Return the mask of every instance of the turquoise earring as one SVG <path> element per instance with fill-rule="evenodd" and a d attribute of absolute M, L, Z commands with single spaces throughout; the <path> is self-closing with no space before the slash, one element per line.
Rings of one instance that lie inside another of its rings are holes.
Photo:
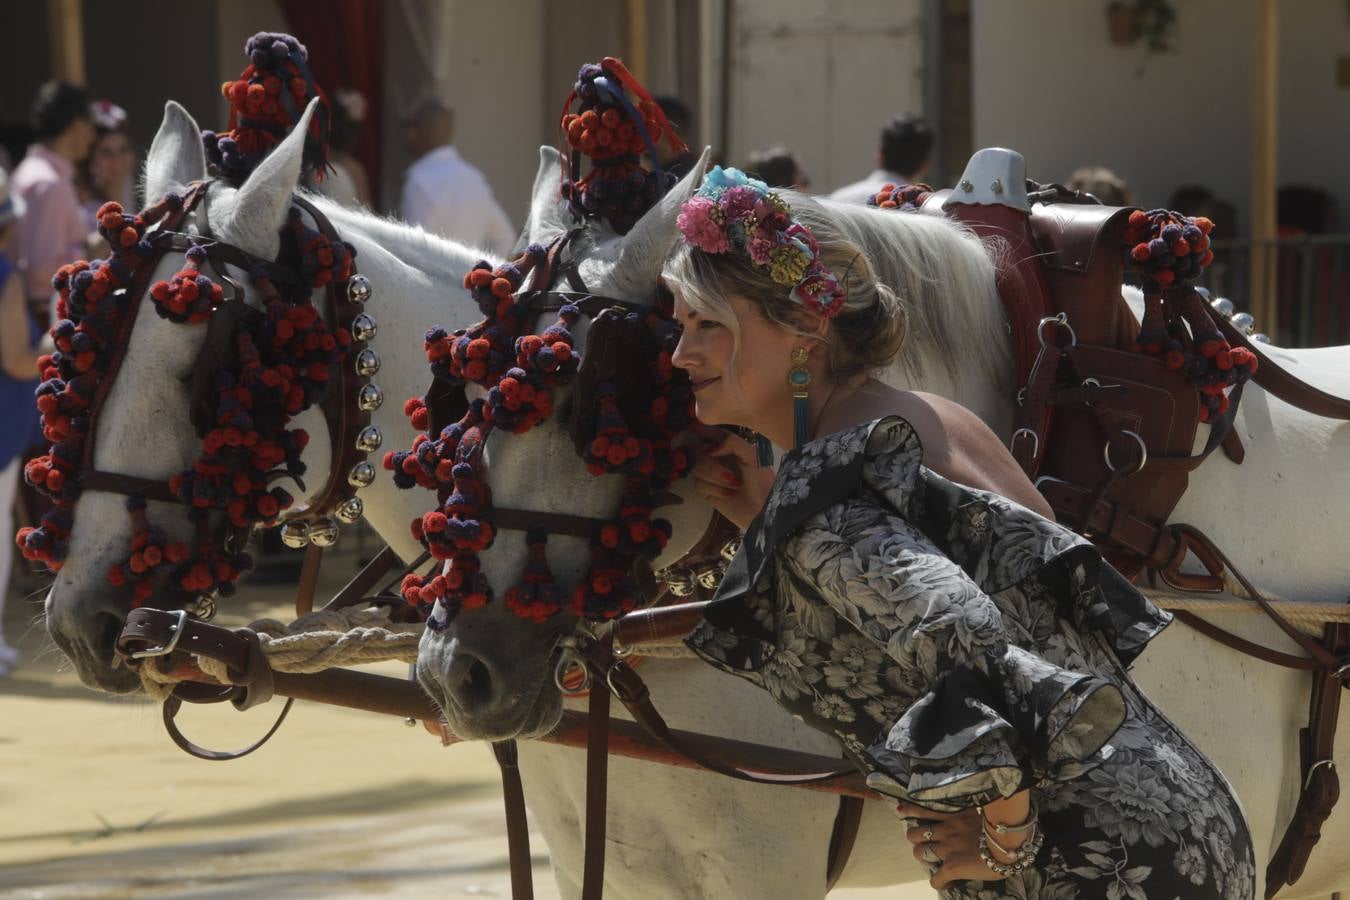
<path fill-rule="evenodd" d="M 757 454 L 757 463 L 760 468 L 769 468 L 773 466 L 774 460 L 774 454 L 772 444 L 763 434 L 755 434 L 755 442 Z"/>
<path fill-rule="evenodd" d="M 794 438 L 794 447 L 799 447 L 810 439 L 809 430 L 810 414 L 808 389 L 813 377 L 806 366 L 809 353 L 805 348 L 795 348 L 791 355 L 792 366 L 787 374 L 787 381 L 793 392 Z"/>

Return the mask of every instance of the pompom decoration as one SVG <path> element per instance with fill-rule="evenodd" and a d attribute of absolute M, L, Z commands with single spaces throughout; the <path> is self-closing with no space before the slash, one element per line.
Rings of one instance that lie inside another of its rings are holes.
<path fill-rule="evenodd" d="M 302 287 L 294 298 L 283 297 L 261 270 L 251 277 L 264 311 L 238 312 L 231 339 L 238 364 L 218 370 L 200 455 L 191 468 L 172 477 L 168 485 L 188 506 L 197 531 L 193 547 L 169 541 L 147 522 L 144 499 L 132 496 L 127 502 L 135 530 L 129 557 L 106 573 L 112 585 L 131 588 L 133 605 L 141 605 L 160 586 L 191 595 L 233 592 L 235 582 L 252 564 L 246 553 L 232 551 L 228 534 L 271 523 L 294 502 L 290 494 L 270 482 L 279 474 L 298 478 L 305 469 L 300 460 L 308 435 L 287 427 L 292 418 L 323 399 L 331 367 L 341 363 L 352 340 L 344 329 L 329 330 Z M 51 331 L 57 350 L 38 362 L 43 381 L 36 396 L 50 450 L 25 466 L 25 480 L 55 502 L 38 527 L 21 529 L 16 540 L 25 557 L 59 570 L 67 551 L 91 409 L 120 344 L 124 348 L 132 323 L 127 286 L 156 252 L 145 231 L 168 218 L 171 228 L 185 210 L 183 198 L 172 194 L 135 216 L 127 216 L 118 203 L 107 203 L 97 212 L 100 231 L 114 250 L 107 259 L 64 265 L 53 279 L 60 319 Z M 186 252 L 184 266 L 170 279 L 150 286 L 149 296 L 160 316 L 178 324 L 202 326 L 224 302 L 223 290 L 201 271 L 208 251 L 195 244 Z M 346 245 L 316 245 L 293 215 L 290 227 L 301 247 L 301 259 L 317 258 L 304 277 L 312 284 L 350 276 L 353 251 Z M 210 511 L 223 511 L 226 540 L 211 527 Z"/>
<path fill-rule="evenodd" d="M 1244 347 L 1232 348 L 1214 323 L 1211 310 L 1192 285 L 1214 258 L 1209 239 L 1214 224 L 1206 217 L 1193 218 L 1162 209 L 1132 211 L 1125 232 L 1127 263 L 1143 275 L 1145 312 L 1134 350 L 1163 359 L 1169 368 L 1182 371 L 1200 393 L 1200 422 L 1209 422 L 1229 410 L 1228 389 L 1249 379 L 1257 367 L 1257 357 Z"/>
<path fill-rule="evenodd" d="M 307 64 L 307 50 L 296 38 L 287 34 L 261 32 L 246 40 L 245 51 L 250 63 L 236 80 L 224 82 L 220 90 L 230 107 L 229 129 L 223 132 L 203 131 L 202 138 L 207 160 L 215 172 L 235 184 L 241 183 L 256 166 L 289 132 L 299 120 L 309 102 L 316 96 L 321 102 L 312 119 L 303 154 L 304 164 L 321 181 L 326 168 L 329 127 L 329 102 L 323 91 L 315 84 Z"/>
<path fill-rule="evenodd" d="M 486 318 L 476 326 L 451 335 L 439 326 L 427 332 L 424 346 L 435 378 L 485 387 L 488 397 L 473 402 L 460 420 L 431 435 L 425 399 L 411 398 L 403 409 L 419 433 L 410 450 L 386 453 L 384 464 L 401 488 L 417 486 L 437 491 L 437 507 L 411 523 L 412 534 L 434 557 L 449 561 L 443 575 L 407 575 L 401 585 L 402 596 L 434 630 L 443 629 L 462 609 L 480 607 L 492 599 L 478 556 L 496 538 L 481 448 L 494 427 L 520 435 L 549 417 L 552 409 L 551 389 L 571 382 L 580 361 L 570 333 L 581 315 L 575 307 L 564 304 L 555 323 L 539 334 L 522 334 L 530 317 L 527 300 L 515 297 L 526 276 L 546 259 L 544 249 L 533 245 L 519 259 L 495 268 L 483 261 L 464 280 Z M 672 447 L 673 437 L 694 423 L 693 398 L 686 376 L 670 363 L 679 334 L 668 292 L 651 313 L 627 315 L 623 326 L 642 339 L 641 358 L 651 360 L 655 393 L 645 398 L 646 411 L 634 421 L 624 420 L 614 384 L 597 385 L 597 399 L 601 406 L 596 436 L 582 455 L 593 475 L 618 474 L 627 477 L 620 512 L 591 541 L 591 569 L 570 595 L 556 586 L 545 558 L 546 534 L 537 530 L 527 534 L 528 559 L 520 583 L 508 590 L 503 602 L 519 616 L 541 623 L 563 608 L 590 619 L 609 619 L 636 608 L 642 597 L 630 573 L 635 560 L 658 556 L 671 534 L 668 522 L 652 519 L 654 496 L 688 473 L 689 459 L 683 450 Z"/>
<path fill-rule="evenodd" d="M 657 146 L 664 138 L 677 155 L 687 149 L 667 120 L 659 105 L 618 59 L 607 56 L 600 64 L 583 64 L 574 87 L 564 105 L 560 125 L 572 157 L 560 189 L 574 216 L 604 218 L 618 235 L 626 234 L 635 224 L 677 180 L 675 176 L 658 168 L 646 170 L 640 161 L 645 152 L 655 159 Z M 591 170 L 582 177 L 579 171 L 579 158 L 582 154 L 590 160 Z"/>
<path fill-rule="evenodd" d="M 896 184 L 888 182 L 874 195 L 867 199 L 867 206 L 883 209 L 897 209 L 901 211 L 918 211 L 933 192 L 933 188 L 926 184 Z"/>

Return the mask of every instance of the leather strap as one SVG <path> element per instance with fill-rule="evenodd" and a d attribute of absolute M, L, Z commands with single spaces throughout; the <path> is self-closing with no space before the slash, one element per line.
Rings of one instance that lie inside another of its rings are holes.
<path fill-rule="evenodd" d="M 847 865 L 860 828 L 864 802 L 861 798 L 850 796 L 841 796 L 831 836 L 827 864 L 826 891 L 832 890 L 839 881 Z"/>
<path fill-rule="evenodd" d="M 518 762 L 518 749 L 515 740 L 493 742 L 491 746 L 501 771 L 508 840 L 508 847 L 512 900 L 533 900 L 532 871 L 529 833 L 523 789 Z"/>
<path fill-rule="evenodd" d="M 166 731 L 175 745 L 193 757 L 209 761 L 228 761 L 238 759 L 250 754 L 266 744 L 281 727 L 293 705 L 294 699 L 288 697 L 280 713 L 269 729 L 254 742 L 238 750 L 228 751 L 212 750 L 196 743 L 185 736 L 176 723 L 176 717 L 184 700 L 175 694 L 166 699 L 162 706 L 162 719 Z"/>
<path fill-rule="evenodd" d="M 586 768 L 583 881 L 580 900 L 600 900 L 603 894 L 604 879 L 607 799 L 607 766 L 609 749 L 610 691 L 599 686 L 589 692 L 588 729 Z M 601 645 L 607 652 L 612 650 L 610 637 L 605 637 Z"/>
<path fill-rule="evenodd" d="M 1252 377 L 1255 382 L 1285 402 L 1316 415 L 1335 419 L 1350 420 L 1350 399 L 1329 394 L 1301 380 L 1276 364 L 1261 347 L 1235 328 L 1228 319 L 1222 316 L 1214 316 L 1216 323 L 1231 346 L 1243 346 L 1258 356 L 1260 361 Z"/>
<path fill-rule="evenodd" d="M 1301 878 L 1312 851 L 1321 838 L 1321 828 L 1339 799 L 1339 778 L 1335 767 L 1334 744 L 1344 679 L 1340 674 L 1322 670 L 1313 675 L 1308 726 L 1300 731 L 1301 770 L 1303 785 L 1293 817 L 1267 868 L 1266 899 L 1272 898 L 1285 884 L 1292 885 Z M 1329 651 L 1342 655 L 1350 645 L 1350 624 L 1333 622 L 1324 627 L 1324 642 Z"/>

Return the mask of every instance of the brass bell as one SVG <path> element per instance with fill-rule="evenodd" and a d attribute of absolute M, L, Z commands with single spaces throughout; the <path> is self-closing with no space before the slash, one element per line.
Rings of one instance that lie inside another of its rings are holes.
<path fill-rule="evenodd" d="M 311 539 L 309 525 L 302 521 L 289 521 L 282 524 L 280 531 L 280 537 L 282 542 L 287 548 L 300 549 L 308 545 Z"/>
<path fill-rule="evenodd" d="M 353 276 L 349 279 L 347 287 L 348 297 L 351 302 L 359 303 L 363 304 L 369 300 L 373 293 L 371 285 L 368 279 L 364 276 L 359 274 Z"/>
<path fill-rule="evenodd" d="M 352 524 L 358 521 L 361 517 L 364 510 L 363 501 L 358 497 L 351 497 L 339 504 L 334 513 L 341 522 L 348 524 Z"/>
<path fill-rule="evenodd" d="M 370 412 L 376 410 L 382 405 L 383 397 L 381 389 L 376 384 L 367 384 L 362 386 L 358 394 L 358 406 L 361 411 Z"/>
<path fill-rule="evenodd" d="M 733 560 L 740 548 L 741 542 L 739 536 L 728 540 L 719 550 L 719 557 L 723 560 L 729 563 Z"/>
<path fill-rule="evenodd" d="M 1215 311 L 1221 315 L 1227 317 L 1231 317 L 1235 311 L 1235 305 L 1230 299 L 1223 297 L 1219 297 L 1212 301 L 1212 306 Z"/>
<path fill-rule="evenodd" d="M 699 586 L 707 590 L 716 590 L 720 584 L 724 571 L 720 566 L 714 565 L 708 565 L 700 569 L 697 573 L 697 579 Z"/>
<path fill-rule="evenodd" d="M 382 443 L 382 434 L 379 428 L 372 425 L 362 429 L 355 442 L 356 448 L 364 452 L 373 452 L 379 449 Z"/>
<path fill-rule="evenodd" d="M 357 355 L 354 368 L 357 375 L 361 377 L 371 377 L 380 370 L 381 362 L 379 355 L 373 350 L 368 348 L 360 351 Z"/>
<path fill-rule="evenodd" d="M 355 317 L 352 322 L 351 331 L 352 338 L 359 342 L 367 342 L 374 338 L 377 332 L 376 322 L 372 316 L 363 312 Z"/>
<path fill-rule="evenodd" d="M 312 543 L 320 547 L 330 547 L 337 542 L 339 534 L 339 525 L 330 518 L 324 517 L 316 520 L 310 527 L 309 534 Z"/>
<path fill-rule="evenodd" d="M 686 598 L 692 596 L 697 591 L 692 573 L 688 569 L 679 568 L 668 570 L 661 576 L 668 591 L 674 596 L 680 598 Z"/>
<path fill-rule="evenodd" d="M 368 461 L 362 461 L 355 464 L 350 471 L 347 479 L 350 486 L 360 489 L 366 487 L 373 483 L 376 477 L 376 467 Z"/>
<path fill-rule="evenodd" d="M 1244 312 L 1234 314 L 1231 318 L 1230 322 L 1234 328 L 1244 335 L 1250 335 L 1254 330 L 1254 318 L 1251 314 Z"/>

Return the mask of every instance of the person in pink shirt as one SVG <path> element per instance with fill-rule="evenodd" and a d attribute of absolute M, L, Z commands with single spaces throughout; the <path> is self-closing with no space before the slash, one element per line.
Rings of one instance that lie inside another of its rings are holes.
<path fill-rule="evenodd" d="M 51 277 L 62 264 L 90 255 L 90 236 L 73 181 L 76 167 L 89 153 L 96 136 L 88 97 L 83 88 L 65 82 L 53 81 L 42 85 L 32 107 L 32 124 L 36 139 L 11 176 L 11 190 L 27 206 L 16 236 L 16 248 L 28 299 L 35 309 L 46 302 L 52 294 Z"/>

